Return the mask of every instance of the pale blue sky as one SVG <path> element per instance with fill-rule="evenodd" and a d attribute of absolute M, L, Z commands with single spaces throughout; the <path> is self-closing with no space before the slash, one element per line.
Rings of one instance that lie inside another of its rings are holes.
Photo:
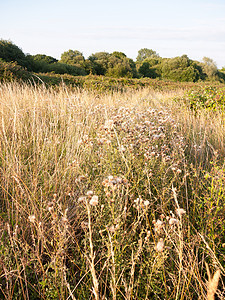
<path fill-rule="evenodd" d="M 141 48 L 147 48 L 155 50 L 161 57 L 173 57 L 187 54 L 191 59 L 202 60 L 203 56 L 207 56 L 213 59 L 219 68 L 225 65 L 225 0 L 151 0 L 119 0 L 109 1 L 98 0 L 94 1 L 88 0 L 41 0 L 35 1 L 29 0 L 0 0 L 0 9 L 1 13 L 0 24 L 0 38 L 10 40 L 22 49 L 25 53 L 50 55 L 59 59 L 62 53 L 70 49 L 82 51 L 86 58 L 93 53 L 100 51 L 122 51 L 129 57 L 136 59 L 137 53 Z"/>

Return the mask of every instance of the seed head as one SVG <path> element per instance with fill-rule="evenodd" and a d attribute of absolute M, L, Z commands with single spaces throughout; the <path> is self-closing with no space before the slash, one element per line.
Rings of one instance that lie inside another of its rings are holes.
<path fill-rule="evenodd" d="M 176 209 L 176 214 L 180 217 L 185 214 L 186 214 L 186 212 L 183 208 L 180 208 Z"/>
<path fill-rule="evenodd" d="M 87 190 L 87 195 L 88 197 L 92 197 L 93 195 L 93 191 L 89 190 L 88 192 Z"/>
<path fill-rule="evenodd" d="M 173 226 L 171 225 L 177 225 L 178 224 L 178 220 L 172 217 L 172 218 L 169 219 L 169 225 Z"/>
<path fill-rule="evenodd" d="M 31 223 L 35 223 L 35 215 L 30 215 L 28 218 Z"/>
<path fill-rule="evenodd" d="M 146 201 L 144 201 L 145 208 L 146 207 L 148 207 L 150 203 L 147 199 Z"/>
<path fill-rule="evenodd" d="M 162 238 L 160 238 L 160 239 L 155 247 L 155 250 L 159 252 L 163 252 L 164 250 L 164 242 Z"/>
<path fill-rule="evenodd" d="M 90 205 L 94 206 L 98 205 L 98 196 L 95 195 L 93 196 L 92 197 L 89 203 L 90 203 Z"/>

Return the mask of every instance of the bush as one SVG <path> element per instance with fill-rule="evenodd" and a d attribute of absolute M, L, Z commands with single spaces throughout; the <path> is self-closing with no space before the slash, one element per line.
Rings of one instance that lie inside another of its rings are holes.
<path fill-rule="evenodd" d="M 26 80 L 32 79 L 32 74 L 26 70 L 21 66 L 16 63 L 18 62 L 6 62 L 1 59 L 0 60 L 0 81 L 6 81 L 21 80 L 28 81 Z"/>
<path fill-rule="evenodd" d="M 224 112 L 225 98 L 225 91 L 224 87 L 222 88 L 210 86 L 206 87 L 204 87 L 197 90 L 193 90 L 187 93 L 186 96 L 185 100 L 189 107 L 194 110 L 196 111 L 200 109 L 215 110 L 223 110 Z"/>
<path fill-rule="evenodd" d="M 183 55 L 183 56 L 170 59 L 166 59 L 162 61 L 162 78 L 168 79 L 171 80 L 183 82 L 186 81 L 194 82 L 198 81 L 201 77 L 201 69 L 191 60 L 185 55 Z"/>

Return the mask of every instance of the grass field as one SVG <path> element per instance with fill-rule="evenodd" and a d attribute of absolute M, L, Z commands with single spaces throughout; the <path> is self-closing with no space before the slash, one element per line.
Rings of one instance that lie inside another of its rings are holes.
<path fill-rule="evenodd" d="M 87 89 L 70 89 L 62 85 L 57 88 L 12 83 L 0 85 L 0 260 L 0 299 L 106 299 L 215 299 L 225 299 L 225 190 L 224 141 L 225 135 L 223 106 L 208 108 L 203 105 L 191 107 L 183 88 L 159 90 L 149 87 L 128 90 L 122 93 L 114 91 L 98 93 Z"/>

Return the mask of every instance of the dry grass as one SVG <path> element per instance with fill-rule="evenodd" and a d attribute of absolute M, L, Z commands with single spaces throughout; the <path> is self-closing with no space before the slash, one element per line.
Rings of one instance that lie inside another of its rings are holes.
<path fill-rule="evenodd" d="M 179 101 L 174 101 L 182 96 L 183 90 L 161 93 L 148 89 L 123 93 L 107 93 L 99 95 L 85 90 L 71 91 L 62 86 L 56 90 L 13 84 L 1 84 L 0 89 L 0 184 L 1 192 L 0 237 L 0 299 L 16 299 L 213 299 L 215 293 L 218 299 L 224 299 L 224 248 L 225 216 L 224 189 L 224 117 L 216 112 L 194 114 Z M 205 262 L 216 272 L 213 278 L 209 277 L 204 266 Z"/>

